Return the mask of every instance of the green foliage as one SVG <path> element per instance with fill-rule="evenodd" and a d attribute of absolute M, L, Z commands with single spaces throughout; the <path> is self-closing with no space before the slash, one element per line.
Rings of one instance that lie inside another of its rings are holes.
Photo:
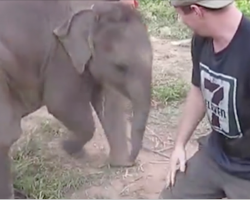
<path fill-rule="evenodd" d="M 172 102 L 176 102 L 181 100 L 186 97 L 188 89 L 189 89 L 187 85 L 184 81 L 180 80 L 179 81 L 171 82 L 169 82 L 166 86 L 165 84 L 163 85 L 154 86 L 152 91 L 153 97 L 155 100 L 164 104 Z"/>
<path fill-rule="evenodd" d="M 71 189 L 76 189 L 87 182 L 86 177 L 82 176 L 76 169 L 68 170 L 62 166 L 60 162 L 52 158 L 48 158 L 48 156 L 45 152 L 45 147 L 39 139 L 35 136 L 27 141 L 15 151 L 13 157 L 12 155 L 13 161 L 12 170 L 15 175 L 14 180 L 14 188 L 23 193 L 29 198 L 36 199 L 58 199 L 63 198 L 66 192 Z"/>
<path fill-rule="evenodd" d="M 143 14 L 146 23 L 151 34 L 156 35 L 160 37 L 167 38 L 184 38 L 182 39 L 189 37 L 189 30 L 181 23 L 177 23 L 178 19 L 178 17 L 175 11 L 172 6 L 169 5 L 169 1 L 157 0 L 140 0 L 140 10 Z"/>
<path fill-rule="evenodd" d="M 190 30 L 184 25 L 178 21 L 178 17 L 175 11 L 172 6 L 169 5 L 169 1 L 167 0 L 140 0 L 140 8 L 139 8 L 142 12 L 144 16 L 145 21 L 147 24 L 150 33 L 157 36 L 167 38 L 184 39 L 190 37 Z M 250 17 L 250 0 L 239 0 L 235 1 L 237 6 L 246 16 Z"/>
<path fill-rule="evenodd" d="M 236 0 L 236 4 L 239 9 L 247 16 L 250 17 L 250 0 L 238 0 L 237 2 Z"/>
<path fill-rule="evenodd" d="M 168 2 L 169 1 L 153 0 L 155 1 L 149 0 L 144 0 L 140 1 L 140 7 L 143 12 L 144 12 L 146 20 L 149 22 L 157 22 L 161 23 L 158 25 L 164 24 L 164 21 L 168 21 L 169 23 L 173 23 L 177 20 L 177 16 L 173 8 L 169 7 Z M 167 20 L 161 20 L 161 21 L 158 19 L 163 19 L 165 18 Z"/>

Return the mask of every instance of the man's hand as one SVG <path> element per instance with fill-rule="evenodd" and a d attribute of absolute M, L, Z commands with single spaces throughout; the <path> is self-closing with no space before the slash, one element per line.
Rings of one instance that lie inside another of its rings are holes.
<path fill-rule="evenodd" d="M 170 160 L 170 169 L 167 176 L 167 187 L 170 187 L 174 185 L 175 181 L 176 172 L 178 169 L 179 168 L 181 172 L 184 172 L 186 168 L 186 152 L 184 147 L 182 146 L 176 146 L 172 153 Z"/>
<path fill-rule="evenodd" d="M 139 4 L 137 0 L 119 0 L 123 3 L 124 3 L 128 4 L 137 9 Z"/>

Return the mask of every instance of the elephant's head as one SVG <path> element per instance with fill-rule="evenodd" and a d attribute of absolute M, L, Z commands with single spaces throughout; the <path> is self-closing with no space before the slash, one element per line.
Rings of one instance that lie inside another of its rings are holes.
<path fill-rule="evenodd" d="M 117 2 L 98 2 L 90 9 L 86 10 L 82 10 L 72 15 L 69 20 L 55 30 L 54 32 L 60 40 L 71 59 L 76 70 L 81 74 L 88 68 L 95 79 L 107 90 L 115 90 L 127 97 L 132 102 L 133 110 L 131 137 L 131 143 L 132 149 L 130 157 L 131 162 L 135 160 L 142 146 L 143 137 L 150 109 L 151 93 L 152 59 L 153 59 L 151 43 L 147 31 L 140 15 L 138 11 L 125 4 Z M 113 104 L 119 104 L 119 101 L 113 99 Z M 111 109 L 106 111 L 112 114 L 113 110 Z M 115 109 L 115 105 L 112 107 Z"/>

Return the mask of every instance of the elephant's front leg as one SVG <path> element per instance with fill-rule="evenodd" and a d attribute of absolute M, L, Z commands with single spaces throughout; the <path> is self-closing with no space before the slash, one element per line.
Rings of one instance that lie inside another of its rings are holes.
<path fill-rule="evenodd" d="M 65 140 L 64 141 L 62 145 L 63 149 L 70 155 L 76 154 L 80 152 L 85 144 L 92 139 L 95 129 L 94 119 L 92 115 L 92 112 L 91 107 L 89 103 L 83 101 L 81 102 L 72 100 L 71 98 L 71 101 L 62 101 L 58 102 L 58 105 L 53 105 L 55 106 L 48 105 L 48 109 L 50 113 L 65 125 L 69 130 L 73 132 L 69 139 Z"/>
<path fill-rule="evenodd" d="M 5 97 L 4 91 L 0 89 L 0 94 L 1 92 L 0 99 L 0 199 L 13 199 L 14 197 L 13 186 L 11 172 L 11 167 L 9 155 L 9 151 L 12 145 L 20 136 L 22 132 L 20 123 L 21 119 L 21 117 L 17 117 L 17 113 L 13 113 L 15 109 L 11 106 L 11 99 Z"/>
<path fill-rule="evenodd" d="M 11 173 L 10 168 L 11 170 L 10 159 L 8 155 L 9 149 L 10 148 L 6 148 L 6 150 L 3 146 L 0 150 L 0 187 L 0 199 L 13 199 L 14 197 L 12 181 Z"/>
<path fill-rule="evenodd" d="M 125 116 L 123 106 L 124 100 L 122 96 L 114 91 L 110 89 L 101 90 L 103 89 L 97 85 L 93 93 L 92 100 L 92 104 L 96 112 L 101 123 L 110 146 L 110 165 L 115 167 L 122 166 L 126 167 L 134 165 L 129 160 L 129 152 L 128 150 L 126 130 L 127 130 Z"/>
<path fill-rule="evenodd" d="M 73 133 L 70 137 L 70 139 L 65 140 L 62 145 L 64 150 L 71 155 L 78 153 L 82 150 L 83 146 L 92 139 L 95 129 L 95 124 L 90 103 L 92 87 L 93 86 L 90 78 L 87 73 L 83 75 L 86 77 L 79 77 L 74 74 L 70 74 L 68 71 L 67 76 L 63 73 L 62 78 L 55 78 L 53 77 L 46 82 L 45 92 L 44 99 L 49 112 L 56 118 L 61 121 L 64 126 Z"/>

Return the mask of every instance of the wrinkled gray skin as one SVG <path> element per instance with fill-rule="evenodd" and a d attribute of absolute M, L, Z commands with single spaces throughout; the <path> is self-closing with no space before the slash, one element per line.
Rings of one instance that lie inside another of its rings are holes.
<path fill-rule="evenodd" d="M 35 111 L 45 105 L 53 116 L 59 120 L 73 133 L 71 138 L 63 142 L 63 147 L 70 155 L 79 152 L 86 143 L 92 139 L 95 128 L 91 108 L 92 104 L 102 124 L 110 146 L 110 162 L 112 166 L 132 166 L 142 146 L 143 136 L 150 108 L 151 86 L 152 49 L 146 30 L 138 14 L 128 6 L 115 2 L 96 3 L 93 9 L 85 10 L 79 9 L 76 14 L 70 6 L 70 1 L 25 0 L 11 1 L 0 1 L 0 58 L 1 62 L 0 71 L 0 185 L 0 198 L 12 198 L 13 193 L 8 152 L 13 143 L 18 140 L 22 132 L 20 122 L 23 117 Z M 125 115 L 123 110 L 124 106 L 124 96 L 131 100 L 133 107 L 133 113 L 131 135 L 131 153 L 129 153 L 127 145 Z"/>

